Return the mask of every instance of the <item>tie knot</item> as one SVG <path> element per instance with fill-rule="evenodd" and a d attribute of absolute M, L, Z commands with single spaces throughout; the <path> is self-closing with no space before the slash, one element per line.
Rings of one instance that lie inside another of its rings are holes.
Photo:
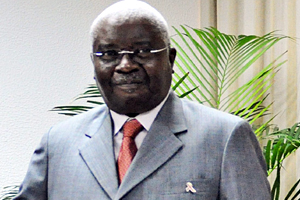
<path fill-rule="evenodd" d="M 134 139 L 137 135 L 143 128 L 143 127 L 136 119 L 132 119 L 132 120 L 126 122 L 123 126 L 123 133 L 124 137 L 130 137 Z"/>

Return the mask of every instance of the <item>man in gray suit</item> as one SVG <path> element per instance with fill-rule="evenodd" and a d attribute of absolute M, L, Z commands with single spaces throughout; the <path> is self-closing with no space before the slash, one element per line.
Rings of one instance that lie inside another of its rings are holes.
<path fill-rule="evenodd" d="M 177 50 L 170 47 L 167 25 L 163 17 L 153 8 L 144 2 L 128 0 L 119 2 L 108 8 L 96 18 L 91 28 L 93 47 L 92 60 L 94 64 L 96 81 L 106 104 L 72 118 L 51 128 L 44 136 L 33 156 L 26 176 L 23 182 L 17 199 L 43 200 L 48 199 L 56 200 L 73 199 L 88 200 L 92 199 L 107 200 L 111 199 L 138 200 L 181 200 L 186 199 L 221 200 L 270 200 L 269 184 L 266 177 L 266 166 L 257 140 L 248 123 L 238 117 L 218 111 L 190 101 L 178 98 L 170 89 L 173 66 Z M 135 139 L 132 139 L 135 150 L 125 171 L 123 169 L 124 162 L 120 157 L 126 154 L 124 149 L 131 150 L 132 146 L 123 149 L 125 134 L 125 122 L 137 121 L 143 126 Z"/>

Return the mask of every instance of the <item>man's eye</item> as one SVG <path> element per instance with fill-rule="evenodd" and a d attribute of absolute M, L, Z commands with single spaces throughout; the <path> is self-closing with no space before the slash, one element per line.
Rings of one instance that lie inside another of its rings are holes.
<path fill-rule="evenodd" d="M 110 51 L 106 51 L 102 52 L 102 54 L 101 58 L 106 59 L 112 59 L 116 57 L 118 57 L 118 55 L 119 55 L 117 51 L 113 50 L 108 50 Z"/>
<path fill-rule="evenodd" d="M 111 50 L 102 52 L 103 54 L 103 56 L 115 56 L 119 55 L 117 51 L 113 50 Z"/>
<path fill-rule="evenodd" d="M 151 56 L 151 49 L 138 49 L 140 50 L 136 50 L 138 56 L 141 57 L 147 57 Z"/>

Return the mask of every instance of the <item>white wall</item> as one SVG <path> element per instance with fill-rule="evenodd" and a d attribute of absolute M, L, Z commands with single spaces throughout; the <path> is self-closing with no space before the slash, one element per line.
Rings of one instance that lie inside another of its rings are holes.
<path fill-rule="evenodd" d="M 47 0 L 14 0 L 14 1 L 1 1 L 0 13 L 0 99 L 0 189 L 5 186 L 21 182 L 26 172 L 31 156 L 41 137 L 52 125 L 67 118 L 49 110 L 55 106 L 68 103 L 77 95 L 82 92 L 89 83 L 93 83 L 93 70 L 89 55 L 90 50 L 89 27 L 96 16 L 106 7 L 117 0 L 79 0 L 75 1 Z M 171 25 L 187 24 L 194 27 L 200 26 L 199 0 L 146 0 L 160 11 Z"/>

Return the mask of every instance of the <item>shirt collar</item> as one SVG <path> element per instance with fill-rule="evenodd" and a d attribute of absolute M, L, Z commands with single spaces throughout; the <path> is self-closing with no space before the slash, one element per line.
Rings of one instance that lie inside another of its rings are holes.
<path fill-rule="evenodd" d="M 148 132 L 150 128 L 158 113 L 164 104 L 168 97 L 170 93 L 168 93 L 168 94 L 160 104 L 151 110 L 144 113 L 142 113 L 136 116 L 135 119 L 137 119 Z M 111 110 L 110 109 L 111 116 L 114 123 L 114 135 L 116 135 L 120 130 L 125 122 L 129 119 L 131 119 L 131 118 L 125 115 L 117 113 Z"/>

